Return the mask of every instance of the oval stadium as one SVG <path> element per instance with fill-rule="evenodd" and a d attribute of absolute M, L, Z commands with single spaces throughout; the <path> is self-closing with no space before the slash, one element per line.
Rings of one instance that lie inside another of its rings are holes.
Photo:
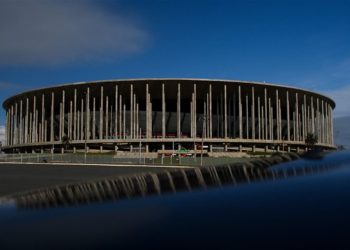
<path fill-rule="evenodd" d="M 6 143 L 3 147 L 4 152 L 65 152 L 65 144 L 69 143 L 71 151 L 91 151 L 166 152 L 180 148 L 192 149 L 205 148 L 205 152 L 278 151 L 293 151 L 306 150 L 305 138 L 310 132 L 318 137 L 317 146 L 327 150 L 335 148 L 333 141 L 333 121 L 332 112 L 335 107 L 335 102 L 326 96 L 306 90 L 292 87 L 256 82 L 229 80 L 191 79 L 128 79 L 126 80 L 110 80 L 67 84 L 27 91 L 11 97 L 4 101 L 3 106 L 6 112 Z"/>

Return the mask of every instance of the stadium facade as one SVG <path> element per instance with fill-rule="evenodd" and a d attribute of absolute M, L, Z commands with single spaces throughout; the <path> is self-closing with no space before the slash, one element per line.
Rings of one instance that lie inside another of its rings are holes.
<path fill-rule="evenodd" d="M 332 112 L 335 107 L 335 102 L 326 96 L 303 89 L 263 83 L 229 80 L 193 79 L 127 79 L 76 83 L 32 90 L 10 97 L 2 104 L 6 112 L 6 144 L 3 148 L 6 152 L 64 151 L 64 147 L 69 141 L 69 148 L 73 150 L 122 150 L 133 151 L 137 150 L 152 151 L 168 150 L 179 147 L 194 149 L 199 145 L 206 145 L 209 151 L 275 150 L 293 151 L 306 149 L 305 138 L 309 132 L 318 135 L 318 146 L 327 149 L 333 149 L 333 123 Z"/>

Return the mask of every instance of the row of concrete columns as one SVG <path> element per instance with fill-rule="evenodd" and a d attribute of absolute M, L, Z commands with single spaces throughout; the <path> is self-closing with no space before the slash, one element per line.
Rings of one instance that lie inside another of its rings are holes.
<path fill-rule="evenodd" d="M 207 91 L 199 97 L 197 93 L 197 85 L 193 84 L 190 103 L 190 137 L 221 138 L 236 138 L 269 141 L 304 141 L 308 132 L 318 134 L 319 142 L 327 144 L 333 144 L 333 121 L 331 104 L 320 98 L 301 93 L 278 89 L 271 90 L 266 88 L 258 93 L 253 85 L 248 92 L 246 88 L 243 97 L 241 84 L 229 93 L 227 84 L 221 85 L 220 94 L 213 98 L 212 83 L 207 85 Z M 65 89 L 60 93 L 53 91 L 49 94 L 36 95 L 32 97 L 24 97 L 7 108 L 6 115 L 6 133 L 7 145 L 24 144 L 60 141 L 65 134 L 73 141 L 116 139 L 135 139 L 141 137 L 143 131 L 146 138 L 150 138 L 154 135 L 153 128 L 152 96 L 150 90 L 150 84 L 146 84 L 145 106 L 141 107 L 139 101 L 140 97 L 135 94 L 133 83 L 129 88 L 130 97 L 127 111 L 126 98 L 119 92 L 118 85 L 114 86 L 114 100 L 109 98 L 111 93 L 105 94 L 103 85 L 100 89 L 100 105 L 96 108 L 96 95 L 91 97 L 89 86 L 85 90 L 80 100 L 76 88 L 72 97 L 69 101 L 66 97 Z M 166 84 L 162 83 L 161 88 L 161 137 L 167 138 L 166 123 L 167 104 Z M 182 104 L 181 87 L 180 82 L 177 86 L 176 105 L 176 134 L 179 139 L 182 135 L 181 121 L 182 117 L 181 108 Z M 145 124 L 140 124 L 140 109 L 145 111 Z M 281 98 L 286 103 L 284 111 L 282 108 Z M 199 115 L 197 107 L 203 107 L 203 111 Z M 275 96 L 275 101 L 268 96 L 268 92 Z M 216 110 L 213 109 L 213 99 L 216 101 Z M 36 104 L 41 97 L 41 108 Z M 56 110 L 55 105 L 59 105 L 59 114 Z M 127 118 L 129 127 L 125 127 Z M 58 97 L 62 97 L 56 104 Z M 97 118 L 96 111 L 100 112 Z M 50 105 L 50 109 L 45 109 Z M 212 125 L 216 123 L 216 128 Z M 197 133 L 202 130 L 202 134 Z"/>

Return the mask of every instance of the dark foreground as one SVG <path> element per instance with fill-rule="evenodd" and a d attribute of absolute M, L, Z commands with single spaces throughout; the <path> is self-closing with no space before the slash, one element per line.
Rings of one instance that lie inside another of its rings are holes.
<path fill-rule="evenodd" d="M 350 152 L 341 152 L 318 157 L 293 161 L 266 168 L 262 166 L 258 170 L 225 166 L 199 171 L 186 170 L 186 184 L 180 174 L 173 174 L 172 188 L 169 182 L 162 182 L 162 175 L 155 182 L 149 174 L 150 179 L 123 178 L 116 181 L 100 182 L 95 185 L 67 186 L 61 189 L 49 189 L 41 193 L 34 192 L 5 201 L 0 208 L 0 243 L 3 249 L 11 248 L 30 249 L 186 249 L 350 249 L 350 212 Z M 96 197 L 95 201 L 85 202 L 87 197 Z M 139 194 L 134 196 L 128 196 L 129 193 Z M 153 190 L 158 185 L 161 190 Z M 123 185 L 122 190 L 117 185 Z M 45 203 L 41 198 L 50 202 Z"/>
<path fill-rule="evenodd" d="M 128 166 L 124 167 L 120 166 L 116 167 L 110 166 L 76 166 L 78 165 L 70 166 L 69 164 L 65 165 L 21 164 L 12 164 L 0 163 L 0 196 L 10 195 L 15 193 L 24 192 L 31 190 L 59 185 L 103 178 L 137 174 L 145 172 L 156 173 L 162 171 L 162 168 L 150 167 L 132 167 Z"/>

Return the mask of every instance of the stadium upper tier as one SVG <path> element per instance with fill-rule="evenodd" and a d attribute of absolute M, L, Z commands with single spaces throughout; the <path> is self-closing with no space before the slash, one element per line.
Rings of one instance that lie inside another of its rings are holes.
<path fill-rule="evenodd" d="M 112 80 L 67 84 L 27 91 L 9 98 L 2 104 L 6 112 L 6 144 L 3 149 L 10 152 L 19 151 L 62 149 L 67 142 L 74 148 L 116 148 L 130 150 L 141 143 L 147 150 L 170 149 L 174 143 L 181 145 L 195 145 L 200 142 L 208 146 L 209 150 L 222 147 L 223 152 L 236 148 L 240 150 L 244 147 L 257 148 L 285 147 L 291 150 L 306 148 L 305 140 L 308 133 L 318 135 L 318 145 L 325 148 L 333 148 L 333 123 L 332 112 L 335 107 L 334 101 L 323 95 L 299 88 L 255 82 L 227 80 L 193 79 L 129 79 L 127 80 Z"/>

